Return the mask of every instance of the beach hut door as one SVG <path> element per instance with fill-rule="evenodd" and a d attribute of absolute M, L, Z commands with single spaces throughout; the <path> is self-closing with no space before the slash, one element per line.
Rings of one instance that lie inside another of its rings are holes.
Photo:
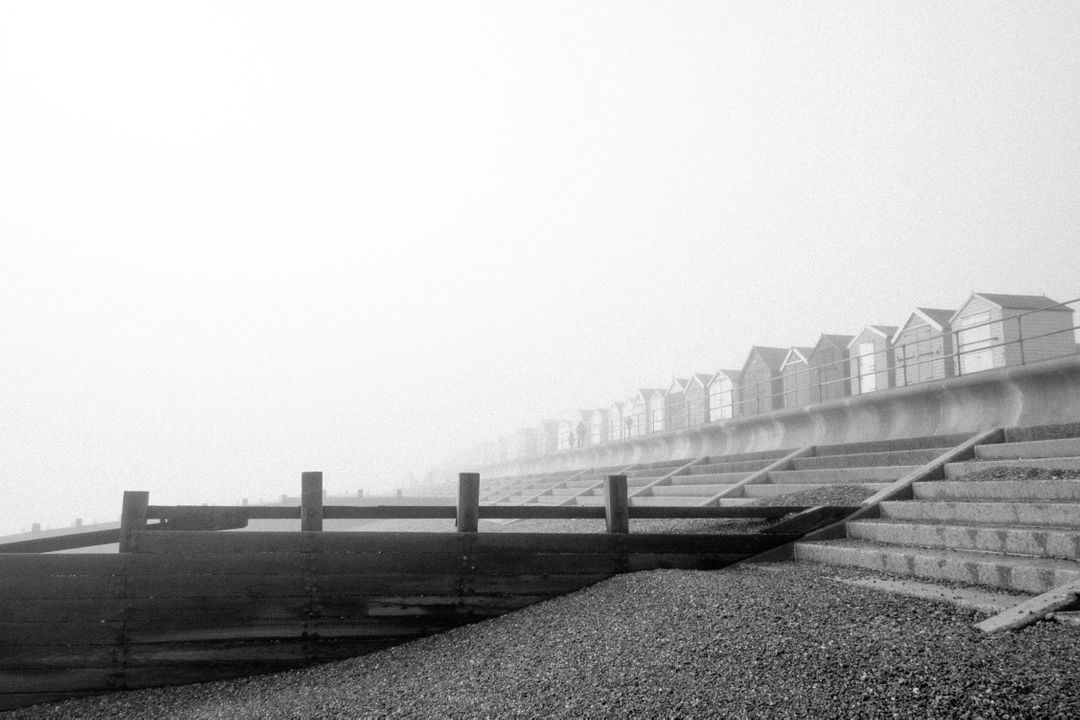
<path fill-rule="evenodd" d="M 994 368 L 993 353 L 991 347 L 994 343 L 993 326 L 990 322 L 990 312 L 982 312 L 961 318 L 959 323 L 962 328 L 958 333 L 958 350 L 960 357 L 961 373 L 966 374 Z"/>

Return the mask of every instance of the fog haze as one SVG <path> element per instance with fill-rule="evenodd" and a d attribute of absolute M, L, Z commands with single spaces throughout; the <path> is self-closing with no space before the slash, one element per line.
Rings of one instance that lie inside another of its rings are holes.
<path fill-rule="evenodd" d="M 1067 3 L 630 2 L 118 3 L 8 2 L 0 5 L 0 488 L 0 532 L 117 518 L 123 489 L 149 490 L 154 503 L 232 503 L 297 493 L 301 470 L 323 470 L 330 492 L 387 491 L 478 442 L 670 383 L 671 376 L 741 366 L 751 345 L 812 345 L 821 332 L 854 334 L 867 323 L 901 325 L 914 306 L 955 308 L 973 291 L 1080 297 L 1080 6 Z"/>

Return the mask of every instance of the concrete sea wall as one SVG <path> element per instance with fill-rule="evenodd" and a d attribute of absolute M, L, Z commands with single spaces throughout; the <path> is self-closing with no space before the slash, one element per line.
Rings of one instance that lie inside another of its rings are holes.
<path fill-rule="evenodd" d="M 1026 426 L 1080 421 L 1080 354 L 1028 365 L 990 370 L 975 374 L 857 396 L 834 399 L 819 404 L 655 434 L 475 468 L 482 476 L 497 477 L 593 468 L 609 468 L 675 459 L 723 455 L 818 445 L 981 431 L 994 427 Z"/>

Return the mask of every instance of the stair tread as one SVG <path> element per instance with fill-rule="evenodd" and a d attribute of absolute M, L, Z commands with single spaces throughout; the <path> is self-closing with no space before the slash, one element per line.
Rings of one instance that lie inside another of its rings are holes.
<path fill-rule="evenodd" d="M 859 539 L 846 538 L 837 540 L 821 541 L 799 541 L 796 545 L 874 550 L 909 555 L 930 556 L 975 563 L 985 563 L 1015 567 L 1036 567 L 1046 569 L 1071 571 L 1080 574 L 1080 562 L 1063 559 L 1008 555 L 1000 553 L 972 550 L 961 550 L 950 548 L 904 546 Z"/>

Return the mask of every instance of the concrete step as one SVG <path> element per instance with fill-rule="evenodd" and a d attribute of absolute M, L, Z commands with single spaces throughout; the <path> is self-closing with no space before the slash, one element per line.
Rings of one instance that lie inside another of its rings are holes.
<path fill-rule="evenodd" d="M 591 486 L 599 482 L 602 482 L 604 478 L 599 477 L 595 479 L 590 478 L 582 479 L 569 480 L 565 482 L 566 487 L 582 488 Z"/>
<path fill-rule="evenodd" d="M 667 465 L 629 470 L 624 473 L 628 478 L 634 478 L 646 476 L 657 477 L 661 477 L 666 475 L 686 464 L 689 460 Z"/>
<path fill-rule="evenodd" d="M 748 497 L 756 498 L 767 497 L 774 497 L 812 490 L 822 487 L 828 484 L 782 484 L 763 483 L 743 486 L 744 494 Z M 867 482 L 863 483 L 845 483 L 866 488 L 874 492 L 887 487 L 889 483 Z"/>
<path fill-rule="evenodd" d="M 976 456 L 982 459 L 1044 458 L 1057 457 L 1080 457 L 1080 438 L 1059 439 L 1006 443 L 990 445 L 980 445 L 975 448 Z"/>
<path fill-rule="evenodd" d="M 712 484 L 696 484 L 694 485 L 673 485 L 655 486 L 649 491 L 653 497 L 664 496 L 686 496 L 709 497 L 729 489 L 732 485 Z"/>
<path fill-rule="evenodd" d="M 724 455 L 710 456 L 704 459 L 703 463 L 710 464 L 765 460 L 772 462 L 785 456 L 797 448 L 786 449 Z"/>
<path fill-rule="evenodd" d="M 902 450 L 894 451 L 841 455 L 830 455 L 798 458 L 793 461 L 794 469 L 812 469 L 887 466 L 922 465 L 944 453 L 949 448 L 928 448 L 926 449 Z"/>
<path fill-rule="evenodd" d="M 560 505 L 567 502 L 569 498 L 567 496 L 555 495 L 544 495 L 546 496 L 541 496 L 536 499 L 535 504 L 546 505 Z"/>
<path fill-rule="evenodd" d="M 685 474 L 691 475 L 725 473 L 750 473 L 764 468 L 775 462 L 777 459 L 753 460 L 737 462 L 720 462 L 697 465 L 690 467 Z"/>
<path fill-rule="evenodd" d="M 946 477 L 951 479 L 961 477 L 968 474 L 996 468 L 1033 468 L 1056 469 L 1080 469 L 1080 457 L 1057 457 L 1053 458 L 971 461 L 955 463 L 948 463 L 945 467 Z"/>
<path fill-rule="evenodd" d="M 816 456 L 886 452 L 915 449 L 936 448 L 951 448 L 967 440 L 971 436 L 967 434 L 955 434 L 951 435 L 926 436 L 877 441 L 860 442 L 818 446 L 814 448 Z"/>
<path fill-rule="evenodd" d="M 661 496 L 657 497 L 649 496 L 639 496 L 630 499 L 630 506 L 652 506 L 675 507 L 693 507 L 699 505 L 703 499 L 701 496 Z"/>
<path fill-rule="evenodd" d="M 938 548 L 919 548 L 884 545 L 856 539 L 801 542 L 795 544 L 796 558 L 801 561 L 861 567 L 890 574 L 977 585 L 1026 593 L 1039 594 L 1066 583 L 1080 580 L 1080 563 L 1068 560 L 1011 556 L 973 551 Z"/>
<path fill-rule="evenodd" d="M 1080 503 L 999 502 L 959 501 L 887 501 L 879 504 L 882 519 L 992 525 L 1032 525 L 1080 528 Z"/>
<path fill-rule="evenodd" d="M 919 482 L 912 484 L 915 500 L 980 500 L 1064 502 L 1080 502 L 1080 479 L 1070 480 L 1057 480 L 1019 481 L 953 481 Z"/>
<path fill-rule="evenodd" d="M 811 470 L 807 469 L 799 470 L 777 471 L 769 473 L 769 481 L 775 483 L 794 483 L 831 484 L 893 481 L 920 467 L 918 466 L 882 466 L 878 467 L 858 467 Z"/>
<path fill-rule="evenodd" d="M 756 498 L 746 497 L 739 497 L 735 498 L 723 498 L 717 501 L 713 506 L 724 507 L 740 507 L 754 504 L 757 501 Z"/>
<path fill-rule="evenodd" d="M 559 496 L 576 495 L 583 489 L 579 487 L 554 487 L 556 488 L 551 488 L 546 492 L 549 494 Z"/>
<path fill-rule="evenodd" d="M 736 472 L 734 473 L 717 473 L 690 475 L 683 475 L 675 476 L 669 481 L 673 484 L 687 485 L 700 484 L 734 484 L 750 476 L 753 473 L 747 472 Z"/>
<path fill-rule="evenodd" d="M 605 505 L 605 498 L 599 495 L 583 495 L 575 498 L 574 504 L 585 506 L 601 506 Z"/>
<path fill-rule="evenodd" d="M 1080 528 L 1054 528 L 1017 525 L 1004 526 L 996 525 L 968 525 L 890 521 L 891 520 L 861 520 L 845 523 L 848 538 L 865 540 L 896 545 L 945 548 L 1049 558 L 1080 559 Z"/>

